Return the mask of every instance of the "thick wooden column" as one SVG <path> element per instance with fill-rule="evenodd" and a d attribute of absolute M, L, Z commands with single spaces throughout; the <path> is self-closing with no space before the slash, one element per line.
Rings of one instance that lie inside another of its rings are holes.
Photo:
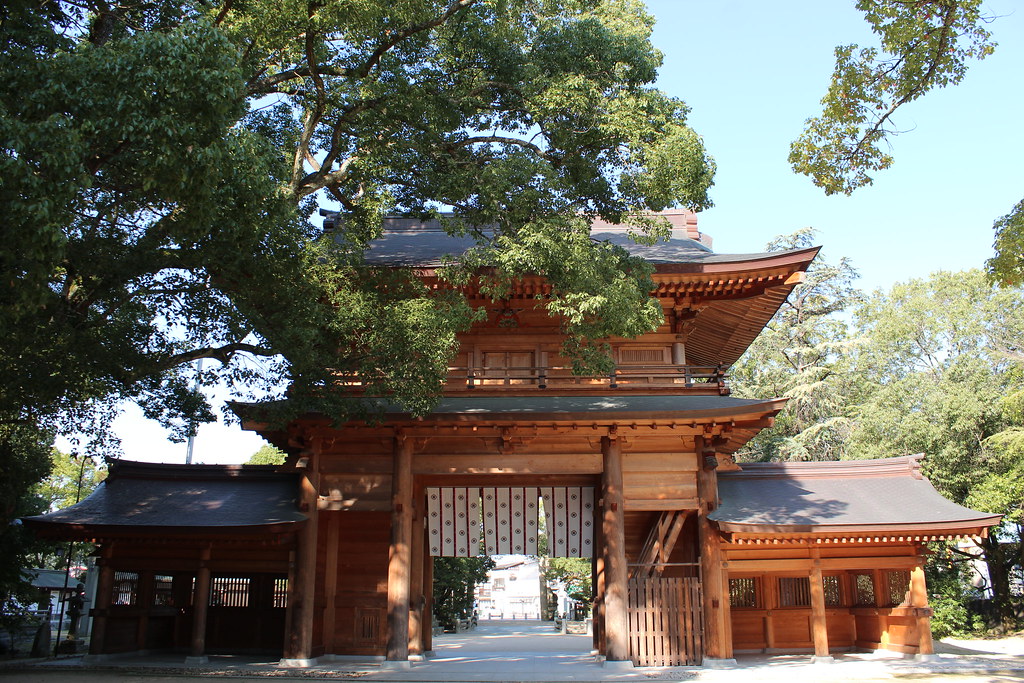
<path fill-rule="evenodd" d="M 114 570 L 110 563 L 113 555 L 113 542 L 103 544 L 96 562 L 99 569 L 99 574 L 94 607 L 92 611 L 93 621 L 89 650 L 90 656 L 98 656 L 104 654 L 105 646 L 105 637 L 110 607 L 112 600 L 114 577 Z"/>
<path fill-rule="evenodd" d="M 911 570 L 910 579 L 910 589 L 911 605 L 915 608 L 918 633 L 919 637 L 919 646 L 918 655 L 926 657 L 934 655 L 934 647 L 930 624 L 931 612 L 928 603 L 925 573 L 923 565 L 917 565 Z"/>
<path fill-rule="evenodd" d="M 410 603 L 412 568 L 413 486 L 412 465 L 413 441 L 400 435 L 394 440 L 392 487 L 391 541 L 388 572 L 388 618 L 387 659 L 391 661 L 407 661 L 409 656 Z"/>
<path fill-rule="evenodd" d="M 702 437 L 695 437 L 695 448 L 699 462 L 697 477 L 697 490 L 699 502 L 698 523 L 705 632 L 704 646 L 706 658 L 715 660 L 732 659 L 732 653 L 727 584 L 727 572 L 723 566 L 718 532 L 707 516 L 717 507 L 718 498 L 716 460 L 712 446 Z"/>
<path fill-rule="evenodd" d="M 594 555 L 592 559 L 592 582 L 594 589 L 594 598 L 591 617 L 592 644 L 595 651 L 602 654 L 605 652 L 604 630 L 604 601 L 605 585 L 604 562 L 604 548 L 601 534 L 595 534 L 594 543 Z M 595 513 L 594 528 L 600 528 L 602 515 L 600 510 L 595 505 Z"/>
<path fill-rule="evenodd" d="M 425 551 L 425 530 L 423 505 L 424 501 L 424 494 L 422 487 L 418 487 L 413 496 L 412 542 L 411 557 L 411 572 L 409 634 L 409 654 L 420 656 L 425 652 L 423 636 L 425 599 L 424 598 L 424 578 L 425 572 L 423 555 Z"/>
<path fill-rule="evenodd" d="M 814 657 L 816 661 L 830 661 L 828 640 L 823 581 L 818 550 L 814 548 L 812 552 L 813 564 L 809 578 L 811 607 L 811 628 L 814 647 Z"/>
<path fill-rule="evenodd" d="M 324 593 L 323 636 L 326 654 L 334 654 L 336 647 L 337 614 L 336 603 L 338 576 L 338 558 L 339 552 L 341 512 L 330 512 L 325 514 L 326 534 Z"/>
<path fill-rule="evenodd" d="M 421 635 L 423 646 L 424 654 L 428 653 L 432 651 L 432 619 L 433 597 L 433 557 L 426 550 L 423 554 L 423 580 L 425 588 L 424 593 L 424 599 L 423 616 L 421 628 Z"/>
<path fill-rule="evenodd" d="M 604 568 L 604 598 L 603 603 L 605 643 L 605 656 L 608 661 L 629 661 L 627 582 L 628 570 L 625 549 L 623 480 L 621 445 L 619 439 L 613 433 L 602 438 L 603 470 L 602 479 L 603 514 L 602 525 Z"/>
<path fill-rule="evenodd" d="M 310 664 L 313 657 L 313 631 L 315 615 L 316 566 L 318 535 L 318 459 L 315 452 L 306 450 L 298 461 L 305 466 L 301 469 L 303 475 L 300 481 L 300 508 L 307 519 L 297 536 L 294 564 L 289 577 L 289 599 L 283 665 L 304 666 Z"/>
<path fill-rule="evenodd" d="M 208 609 L 210 601 L 211 581 L 211 575 L 209 564 L 211 549 L 207 546 L 201 550 L 200 557 L 192 599 L 192 625 L 189 654 L 187 661 L 194 663 L 199 663 L 206 660 L 205 649 Z"/>

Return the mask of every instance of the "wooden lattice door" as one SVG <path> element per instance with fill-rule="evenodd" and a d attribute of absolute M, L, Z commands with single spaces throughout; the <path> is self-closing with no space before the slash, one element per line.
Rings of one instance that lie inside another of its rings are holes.
<path fill-rule="evenodd" d="M 659 576 L 640 576 L 629 579 L 628 586 L 629 640 L 630 658 L 636 666 L 670 666 L 701 665 L 703 656 L 703 625 L 701 592 L 699 579 L 693 577 L 677 578 L 666 578 Z"/>

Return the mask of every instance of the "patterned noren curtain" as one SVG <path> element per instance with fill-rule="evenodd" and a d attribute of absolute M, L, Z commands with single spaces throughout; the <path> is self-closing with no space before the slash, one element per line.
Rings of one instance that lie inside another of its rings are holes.
<path fill-rule="evenodd" d="M 543 500 L 550 557 L 592 557 L 594 545 L 594 531 L 595 489 L 591 487 L 544 487 L 540 489 Z"/>
<path fill-rule="evenodd" d="M 538 543 L 539 489 L 535 487 L 481 488 L 485 549 L 486 554 L 538 554 Z"/>
<path fill-rule="evenodd" d="M 431 555 L 437 557 L 472 557 L 480 554 L 480 514 L 479 509 L 480 489 L 459 487 L 426 488 L 427 502 L 427 521 L 429 533 Z"/>
<path fill-rule="evenodd" d="M 548 553 L 550 557 L 591 557 L 594 551 L 595 515 L 595 489 L 591 487 L 498 487 L 491 488 L 432 487 L 426 489 L 430 554 L 436 557 L 471 557 L 481 554 L 538 554 L 540 497 L 543 499 L 549 544 Z M 481 532 L 484 543 L 481 550 Z"/>

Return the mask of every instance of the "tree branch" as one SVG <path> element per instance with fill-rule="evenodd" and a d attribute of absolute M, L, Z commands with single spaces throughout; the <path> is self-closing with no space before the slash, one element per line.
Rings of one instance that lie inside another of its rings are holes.
<path fill-rule="evenodd" d="M 233 356 L 239 353 L 246 353 L 256 356 L 270 356 L 277 355 L 276 350 L 242 342 L 237 342 L 218 347 L 206 347 L 165 357 L 158 361 L 157 366 L 160 371 L 165 370 L 195 361 L 201 358 L 208 358 L 215 359 L 226 365 L 230 362 Z"/>
<path fill-rule="evenodd" d="M 938 69 L 941 58 L 947 51 L 957 8 L 954 2 L 944 8 L 943 24 L 940 33 L 941 37 L 938 45 L 930 60 L 927 70 L 917 85 L 897 101 L 891 104 L 886 112 L 876 120 L 875 124 L 860 137 L 852 152 L 846 157 L 845 161 L 851 161 L 860 156 L 862 150 L 869 140 L 878 134 L 898 108 L 915 99 L 930 88 L 930 80 Z"/>

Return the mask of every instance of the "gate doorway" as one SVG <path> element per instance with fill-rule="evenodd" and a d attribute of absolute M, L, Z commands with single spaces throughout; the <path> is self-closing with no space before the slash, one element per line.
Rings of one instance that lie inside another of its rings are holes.
<path fill-rule="evenodd" d="M 600 558 L 602 543 L 595 486 L 508 487 L 447 487 L 426 487 L 426 552 L 433 557 L 467 558 L 500 554 L 504 555 L 539 556 L 546 550 L 551 558 L 585 558 L 595 598 L 592 626 L 561 646 L 575 644 L 565 656 L 581 656 L 604 651 L 601 559 L 591 563 L 589 556 Z M 627 590 L 629 657 L 636 666 L 679 666 L 703 663 L 703 607 L 695 548 L 695 516 L 692 510 L 670 510 L 655 514 L 645 513 L 632 517 L 636 542 Z M 507 625 L 514 630 L 523 618 L 545 613 L 549 585 L 533 576 L 543 598 L 540 605 L 501 608 L 494 593 L 507 589 L 510 582 L 491 582 L 481 601 L 484 612 L 473 610 L 472 619 L 477 630 L 454 634 L 435 632 L 433 647 L 438 654 L 447 647 L 457 647 L 464 653 L 488 653 L 493 645 L 506 654 L 517 645 L 536 648 L 545 635 L 561 635 L 555 621 L 537 620 L 529 638 L 498 628 L 510 616 L 518 620 Z"/>

